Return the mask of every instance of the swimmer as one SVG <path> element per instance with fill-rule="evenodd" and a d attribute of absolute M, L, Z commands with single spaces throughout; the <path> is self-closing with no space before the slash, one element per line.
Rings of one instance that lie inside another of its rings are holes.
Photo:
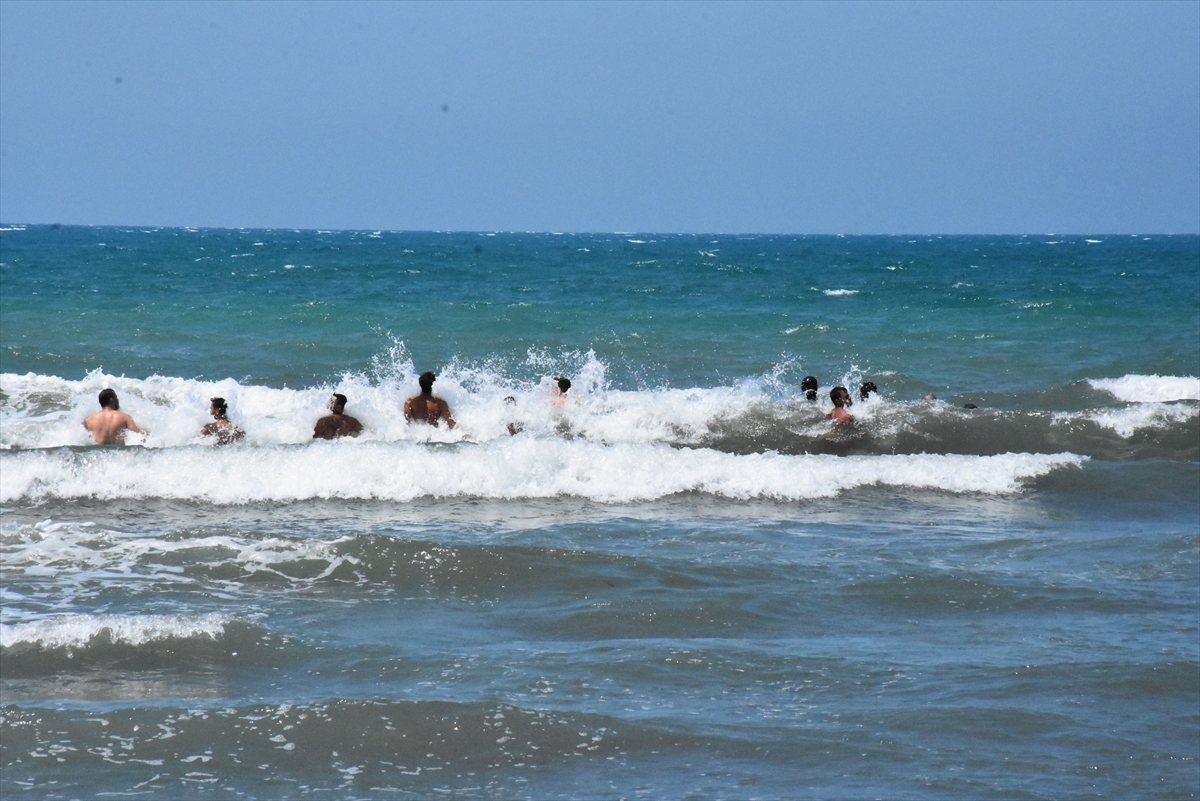
<path fill-rule="evenodd" d="M 445 400 L 432 395 L 432 386 L 436 378 L 434 372 L 425 372 L 419 378 L 419 384 L 421 388 L 421 394 L 405 401 L 404 414 L 408 421 L 420 420 L 437 427 L 439 419 L 445 419 L 452 430 L 456 426 L 456 422 L 452 419 L 448 405 Z"/>
<path fill-rule="evenodd" d="M 553 394 L 551 402 L 554 405 L 565 405 L 567 393 L 571 386 L 571 381 L 564 377 L 557 377 L 552 388 Z"/>
<path fill-rule="evenodd" d="M 143 433 L 128 414 L 119 411 L 119 402 L 116 392 L 109 387 L 99 393 L 98 399 L 102 410 L 86 418 L 83 425 L 93 436 L 97 444 L 124 444 L 125 432 Z"/>
<path fill-rule="evenodd" d="M 860 400 L 864 401 L 867 400 L 872 392 L 878 394 L 877 386 L 872 382 L 868 381 L 863 383 L 860 388 Z"/>
<path fill-rule="evenodd" d="M 852 404 L 852 402 L 849 391 L 845 388 L 840 386 L 832 389 L 830 393 L 830 398 L 835 408 L 828 416 L 837 424 L 852 423 L 855 419 L 844 409 Z"/>
<path fill-rule="evenodd" d="M 334 393 L 326 407 L 333 413 L 319 419 L 314 428 L 313 438 L 318 438 L 330 440 L 343 436 L 356 436 L 363 431 L 363 426 L 356 418 L 343 414 L 348 399 L 342 394 Z"/>
<path fill-rule="evenodd" d="M 227 405 L 224 398 L 215 397 L 210 399 L 210 413 L 213 417 L 214 421 L 205 425 L 202 429 L 201 433 L 203 437 L 216 436 L 216 445 L 225 445 L 240 440 L 244 437 L 244 432 L 241 428 L 234 425 L 227 418 Z"/>
<path fill-rule="evenodd" d="M 817 398 L 818 382 L 815 376 L 808 375 L 804 378 L 800 385 L 801 391 L 805 393 L 806 399 L 811 402 L 816 402 Z"/>

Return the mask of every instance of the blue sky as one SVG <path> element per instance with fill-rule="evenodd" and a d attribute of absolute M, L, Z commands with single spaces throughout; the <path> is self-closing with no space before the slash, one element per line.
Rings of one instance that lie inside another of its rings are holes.
<path fill-rule="evenodd" d="M 1200 230 L 1200 2 L 927 3 L 287 3 L 4 2 L 0 4 L 0 221 L 34 223 L 450 230 L 844 233 L 1194 233 Z"/>

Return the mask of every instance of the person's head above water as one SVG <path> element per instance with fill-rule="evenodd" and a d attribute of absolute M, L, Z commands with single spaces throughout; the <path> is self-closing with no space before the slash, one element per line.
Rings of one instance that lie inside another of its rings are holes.
<path fill-rule="evenodd" d="M 436 375 L 432 372 L 427 371 L 419 377 L 418 382 L 423 393 L 427 394 L 431 394 L 433 384 L 436 379 Z"/>
<path fill-rule="evenodd" d="M 114 410 L 119 410 L 119 402 L 116 391 L 110 388 L 106 388 L 99 393 L 98 400 L 101 407 L 106 408 L 110 408 Z"/>
<path fill-rule="evenodd" d="M 334 393 L 332 396 L 328 406 L 334 414 L 342 414 L 348 401 L 347 397 L 345 395 L 338 393 Z"/>
<path fill-rule="evenodd" d="M 227 404 L 224 398 L 218 397 L 214 397 L 210 399 L 211 407 L 211 413 L 219 419 L 225 419 L 227 415 Z"/>
<path fill-rule="evenodd" d="M 815 401 L 817 396 L 818 382 L 815 376 L 808 375 L 802 380 L 800 386 L 801 391 L 805 392 L 807 400 Z"/>
<path fill-rule="evenodd" d="M 559 377 L 555 379 L 558 388 L 564 395 L 569 390 L 572 385 L 570 380 L 564 377 Z"/>
<path fill-rule="evenodd" d="M 837 386 L 830 391 L 830 398 L 834 406 L 838 408 L 842 408 L 852 404 L 850 393 L 845 387 Z"/>
<path fill-rule="evenodd" d="M 868 381 L 863 383 L 860 388 L 860 400 L 866 400 L 872 392 L 878 394 L 877 386 L 872 382 Z"/>

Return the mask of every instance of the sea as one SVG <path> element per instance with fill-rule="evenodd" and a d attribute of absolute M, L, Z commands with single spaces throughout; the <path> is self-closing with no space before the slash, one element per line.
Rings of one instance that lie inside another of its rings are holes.
<path fill-rule="evenodd" d="M 8 225 L 0 237 L 0 797 L 28 799 L 1189 799 L 1200 794 L 1200 240 L 1195 235 L 825 236 L 276 230 Z M 108 387 L 142 431 L 116 446 L 96 446 L 82 425 Z M 406 422 L 402 408 L 428 370 L 458 426 Z M 335 391 L 366 430 L 356 438 L 313 440 L 312 429 Z M 226 446 L 200 435 L 216 396 L 246 437 Z M 853 424 L 833 424 L 829 390 L 851 390 Z M 820 382 L 815 402 L 799 389 L 808 375 Z"/>

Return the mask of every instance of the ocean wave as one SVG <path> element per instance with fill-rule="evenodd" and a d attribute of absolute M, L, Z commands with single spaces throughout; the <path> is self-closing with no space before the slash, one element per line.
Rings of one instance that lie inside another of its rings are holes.
<path fill-rule="evenodd" d="M 604 445 L 590 442 L 518 436 L 486 444 L 438 445 L 344 441 L 303 447 L 250 448 L 102 449 L 28 451 L 0 454 L 0 501 L 7 503 L 76 498 L 114 499 L 161 498 L 224 504 L 333 498 L 408 501 L 424 497 L 474 497 L 494 499 L 521 499 L 572 496 L 608 503 L 647 501 L 681 493 L 700 493 L 733 499 L 767 498 L 793 500 L 827 497 L 863 486 L 882 485 L 961 492 L 1008 493 L 1019 491 L 1023 482 L 1062 467 L 1077 467 L 1087 458 L 1068 453 L 1048 454 L 1017 453 L 988 456 L 922 454 L 836 457 L 831 455 L 733 454 L 711 450 L 635 444 Z"/>
<path fill-rule="evenodd" d="M 1200 400 L 1200 378 L 1168 376 L 1128 374 L 1117 379 L 1097 379 L 1089 380 L 1089 384 L 1096 389 L 1108 392 L 1120 400 L 1128 402 L 1163 402 L 1179 400 Z"/>
<path fill-rule="evenodd" d="M 33 648 L 74 650 L 86 648 L 101 640 L 109 644 L 140 646 L 157 641 L 202 638 L 213 640 L 223 635 L 230 618 L 217 614 L 194 616 L 160 615 L 90 615 L 85 614 L 60 617 L 47 620 L 0 625 L 0 646 L 9 651 Z"/>
<path fill-rule="evenodd" d="M 751 452 L 864 454 L 1054 452 L 1066 451 L 1108 458 L 1130 458 L 1129 440 L 1149 437 L 1132 458 L 1195 458 L 1179 449 L 1190 442 L 1200 408 L 1189 396 L 1200 394 L 1198 379 L 1131 375 L 1012 395 L 968 396 L 985 407 L 966 411 L 955 403 L 897 398 L 888 393 L 854 405 L 856 431 L 835 433 L 827 417 L 830 407 L 824 392 L 816 404 L 802 401 L 797 385 L 779 376 L 791 363 L 764 374 L 716 387 L 617 389 L 608 384 L 605 365 L 590 354 L 578 354 L 567 403 L 554 405 L 550 374 L 532 381 L 514 381 L 495 365 L 450 367 L 438 378 L 437 392 L 447 399 L 459 424 L 454 430 L 406 423 L 402 412 L 405 399 L 418 392 L 412 361 L 388 355 L 373 376 L 348 375 L 336 384 L 294 389 L 158 376 L 141 379 L 107 375 L 98 370 L 78 381 L 36 374 L 0 376 L 0 451 L 92 446 L 80 422 L 95 410 L 98 391 L 112 386 L 146 435 L 130 435 L 127 442 L 153 450 L 215 444 L 201 436 L 211 396 L 227 398 L 231 419 L 247 432 L 241 448 L 307 444 L 332 392 L 341 392 L 351 399 L 347 411 L 366 426 L 360 441 L 392 443 L 481 443 L 506 441 L 516 429 L 528 437 L 607 444 L 666 444 L 747 454 Z M 537 373 L 552 367 L 546 354 L 531 351 L 526 362 Z M 827 381 L 853 387 L 863 378 L 853 367 L 850 373 Z M 1144 399 L 1133 406 L 1115 395 Z"/>

